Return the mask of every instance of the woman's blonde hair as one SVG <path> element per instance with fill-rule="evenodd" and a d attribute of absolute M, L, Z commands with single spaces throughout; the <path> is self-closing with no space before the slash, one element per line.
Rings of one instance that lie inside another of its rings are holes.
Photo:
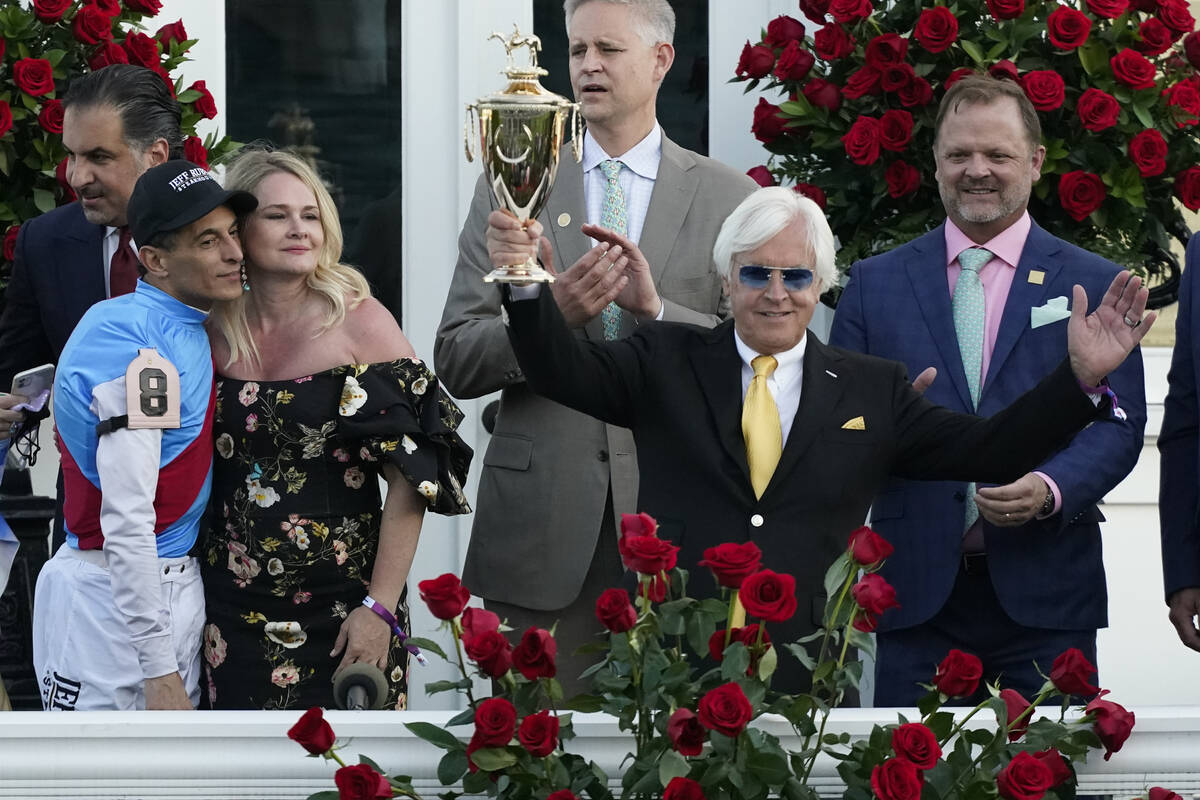
<path fill-rule="evenodd" d="M 316 171 L 304 160 L 289 151 L 256 149 L 244 149 L 231 163 L 226 173 L 225 188 L 253 192 L 266 177 L 275 173 L 284 172 L 295 176 L 311 190 L 316 200 L 324 241 L 317 253 L 317 267 L 306 281 L 309 289 L 319 294 L 328 302 L 329 310 L 312 337 L 318 337 L 344 321 L 348 309 L 352 309 L 372 295 L 367 281 L 356 269 L 340 262 L 343 245 L 343 236 L 336 206 Z M 252 363 L 260 364 L 259 352 L 250 332 L 246 314 L 246 298 L 244 294 L 235 300 L 215 303 L 211 315 L 212 322 L 225 339 L 231 355 L 225 367 L 245 357 Z"/>

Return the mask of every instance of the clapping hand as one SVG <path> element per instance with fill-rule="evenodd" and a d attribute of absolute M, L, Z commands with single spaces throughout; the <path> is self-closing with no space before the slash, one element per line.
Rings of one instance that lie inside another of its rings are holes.
<path fill-rule="evenodd" d="M 1072 313 L 1068 325 L 1068 351 L 1071 367 L 1077 379 L 1089 386 L 1098 386 L 1103 379 L 1119 366 L 1133 349 L 1138 345 L 1157 317 L 1156 312 L 1145 310 L 1149 292 L 1142 286 L 1142 280 L 1124 269 L 1114 279 L 1097 309 L 1090 314 L 1086 314 L 1087 298 L 1085 290 L 1079 284 L 1073 287 Z"/>

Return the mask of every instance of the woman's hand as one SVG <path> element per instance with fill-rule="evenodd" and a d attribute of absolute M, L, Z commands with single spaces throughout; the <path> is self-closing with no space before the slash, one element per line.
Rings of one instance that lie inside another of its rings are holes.
<path fill-rule="evenodd" d="M 361 662 L 373 664 L 383 672 L 387 667 L 389 647 L 393 635 L 389 625 L 372 610 L 364 606 L 359 606 L 350 612 L 342 624 L 330 656 L 335 657 L 344 650 L 344 654 L 335 671 L 335 675 L 350 664 Z"/>

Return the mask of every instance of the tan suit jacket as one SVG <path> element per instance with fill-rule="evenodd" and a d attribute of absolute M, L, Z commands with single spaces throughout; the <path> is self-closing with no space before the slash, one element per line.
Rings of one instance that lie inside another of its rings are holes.
<path fill-rule="evenodd" d="M 464 584 L 483 598 L 534 609 L 556 611 L 577 598 L 594 552 L 610 486 L 615 517 L 637 510 L 638 468 L 630 430 L 604 423 L 533 394 L 525 383 L 501 320 L 501 290 L 481 280 L 491 268 L 485 244 L 486 216 L 496 205 L 481 177 L 459 240 L 459 256 L 435 345 L 435 369 L 445 385 L 457 398 L 475 398 L 501 389 L 501 404 L 493 435 L 485 453 L 471 539 L 463 575 Z M 752 180 L 731 168 L 678 146 L 663 136 L 661 161 L 639 245 L 648 261 L 664 306 L 664 320 L 714 326 L 725 310 L 719 277 L 712 263 L 712 247 L 721 224 L 732 209 L 757 187 Z M 539 218 L 554 247 L 556 269 L 565 270 L 591 247 L 578 227 L 586 221 L 582 168 L 570 159 L 561 164 L 547 207 Z M 599 316 L 575 334 L 583 338 L 603 339 Z M 634 316 L 624 313 L 622 337 L 636 327 Z"/>

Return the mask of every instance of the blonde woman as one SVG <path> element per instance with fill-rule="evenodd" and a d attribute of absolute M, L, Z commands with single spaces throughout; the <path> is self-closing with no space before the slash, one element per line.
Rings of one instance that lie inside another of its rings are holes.
<path fill-rule="evenodd" d="M 226 185 L 254 193 L 260 206 L 241 222 L 245 291 L 240 299 L 213 309 L 209 331 L 218 378 L 212 524 L 202 554 L 208 618 L 203 645 L 210 707 L 276 709 L 333 705 L 331 681 L 336 671 L 358 661 L 377 665 L 389 680 L 389 706 L 405 707 L 407 655 L 393 631 L 393 622 L 407 629 L 405 585 L 426 508 L 448 515 L 470 511 L 461 490 L 472 453 L 455 432 L 462 415 L 412 348 L 388 311 L 372 297 L 360 273 L 340 263 L 342 236 L 336 208 L 316 173 L 302 159 L 283 151 L 249 150 L 238 157 L 227 172 Z M 383 474 L 388 489 L 381 499 L 377 476 Z"/>

